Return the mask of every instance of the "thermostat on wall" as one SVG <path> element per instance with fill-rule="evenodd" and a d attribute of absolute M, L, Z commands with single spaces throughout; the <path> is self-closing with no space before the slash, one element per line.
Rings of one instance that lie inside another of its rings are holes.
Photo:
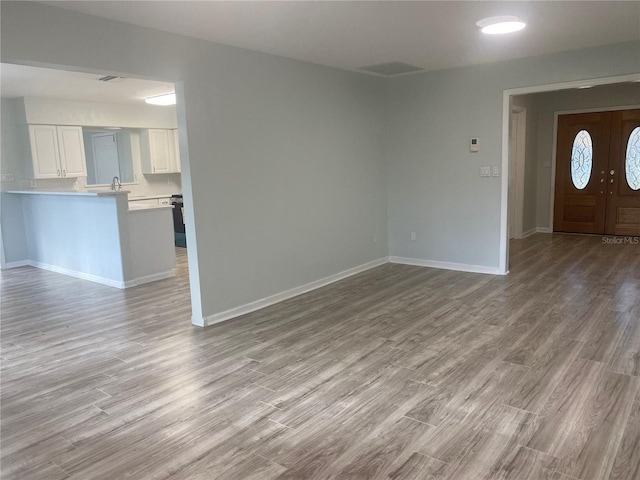
<path fill-rule="evenodd" d="M 478 152 L 479 150 L 479 139 L 476 137 L 470 139 L 470 145 L 469 143 L 470 152 Z"/>

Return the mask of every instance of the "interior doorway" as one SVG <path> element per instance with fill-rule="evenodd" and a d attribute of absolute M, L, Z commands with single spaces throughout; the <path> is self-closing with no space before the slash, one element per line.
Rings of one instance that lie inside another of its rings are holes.
<path fill-rule="evenodd" d="M 513 205 L 517 198 L 511 193 L 514 164 L 511 145 L 511 123 L 514 106 L 523 106 L 527 112 L 527 129 L 523 227 L 523 237 L 537 233 L 553 233 L 556 162 L 556 121 L 559 113 L 575 113 L 587 111 L 640 108 L 640 73 L 622 75 L 508 89 L 503 92 L 502 150 L 502 169 L 499 270 L 501 274 L 509 274 L 510 240 L 515 237 Z"/>
<path fill-rule="evenodd" d="M 57 192 L 51 197 L 68 199 L 72 207 L 52 209 L 58 216 L 52 220 L 29 214 L 39 208 L 24 209 L 21 196 L 3 195 L 2 216 L 4 225 L 11 224 L 11 229 L 3 229 L 0 241 L 0 269 L 33 266 L 88 281 L 123 289 L 153 282 L 163 282 L 182 298 L 189 298 L 191 289 L 198 291 L 197 265 L 192 269 L 195 241 L 187 249 L 184 211 L 188 222 L 193 218 L 183 202 L 183 178 L 190 187 L 185 116 L 181 83 L 75 70 L 70 67 L 38 66 L 2 63 L 2 125 L 1 139 L 4 151 L 19 153 L 1 156 L 3 180 L 1 190 L 34 192 L 28 198 L 39 198 L 47 192 Z M 117 197 L 116 208 L 104 208 L 86 220 L 75 212 L 97 202 L 88 201 L 77 207 L 84 198 L 93 197 Z M 106 235 L 95 234 L 95 223 L 114 226 Z M 177 102 L 157 102 L 158 96 L 174 96 L 178 88 Z M 113 300 L 126 302 L 128 294 L 107 293 Z M 45 145 L 40 150 L 30 143 L 32 131 L 34 139 Z M 41 131 L 49 135 L 35 138 Z"/>
<path fill-rule="evenodd" d="M 558 116 L 554 214 L 553 232 L 582 233 L 616 235 L 640 235 L 640 109 L 630 110 L 608 111 L 563 115 Z"/>

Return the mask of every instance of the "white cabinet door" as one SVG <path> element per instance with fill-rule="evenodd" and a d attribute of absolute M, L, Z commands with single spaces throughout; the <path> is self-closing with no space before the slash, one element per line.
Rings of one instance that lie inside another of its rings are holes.
<path fill-rule="evenodd" d="M 172 161 L 172 172 L 177 173 L 181 173 L 181 167 L 179 147 L 178 132 L 177 128 L 170 131 L 170 146 L 172 153 L 171 159 Z"/>
<path fill-rule="evenodd" d="M 78 177 L 87 175 L 83 136 L 81 127 L 69 126 L 57 126 L 58 143 L 60 155 L 60 164 L 62 171 L 61 173 L 62 177 Z"/>
<path fill-rule="evenodd" d="M 151 164 L 153 173 L 171 173 L 171 153 L 169 137 L 169 130 L 157 130 L 149 130 L 149 147 Z"/>
<path fill-rule="evenodd" d="M 151 174 L 180 173 L 180 163 L 177 139 L 177 130 L 165 129 L 147 129 L 142 131 L 140 140 L 142 167 L 142 173 L 147 174 Z"/>
<path fill-rule="evenodd" d="M 62 173 L 60 167 L 59 152 L 57 134 L 55 126 L 47 125 L 29 125 L 28 127 L 33 167 L 33 178 L 37 179 L 54 178 L 60 177 Z"/>

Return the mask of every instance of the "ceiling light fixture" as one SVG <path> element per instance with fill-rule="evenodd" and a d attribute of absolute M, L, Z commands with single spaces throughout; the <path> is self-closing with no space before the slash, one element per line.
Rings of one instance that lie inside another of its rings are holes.
<path fill-rule="evenodd" d="M 176 97 L 175 93 L 166 94 L 149 97 L 145 99 L 146 103 L 154 105 L 159 105 L 163 106 L 174 105 L 176 104 Z"/>
<path fill-rule="evenodd" d="M 503 34 L 515 32 L 524 29 L 527 24 L 515 16 L 493 16 L 495 17 L 490 17 L 479 20 L 476 24 L 481 30 L 482 33 L 489 34 Z"/>

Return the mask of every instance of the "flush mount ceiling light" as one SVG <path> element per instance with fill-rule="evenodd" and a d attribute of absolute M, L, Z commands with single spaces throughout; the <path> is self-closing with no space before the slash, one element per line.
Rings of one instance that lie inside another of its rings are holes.
<path fill-rule="evenodd" d="M 515 32 L 524 29 L 527 24 L 515 16 L 496 16 L 494 17 L 490 17 L 479 20 L 476 24 L 481 30 L 482 33 L 489 34 L 505 34 Z"/>
<path fill-rule="evenodd" d="M 176 104 L 176 97 L 175 93 L 170 93 L 168 94 L 160 95 L 146 98 L 145 101 L 146 103 L 154 105 L 159 105 L 163 106 L 174 105 Z"/>

